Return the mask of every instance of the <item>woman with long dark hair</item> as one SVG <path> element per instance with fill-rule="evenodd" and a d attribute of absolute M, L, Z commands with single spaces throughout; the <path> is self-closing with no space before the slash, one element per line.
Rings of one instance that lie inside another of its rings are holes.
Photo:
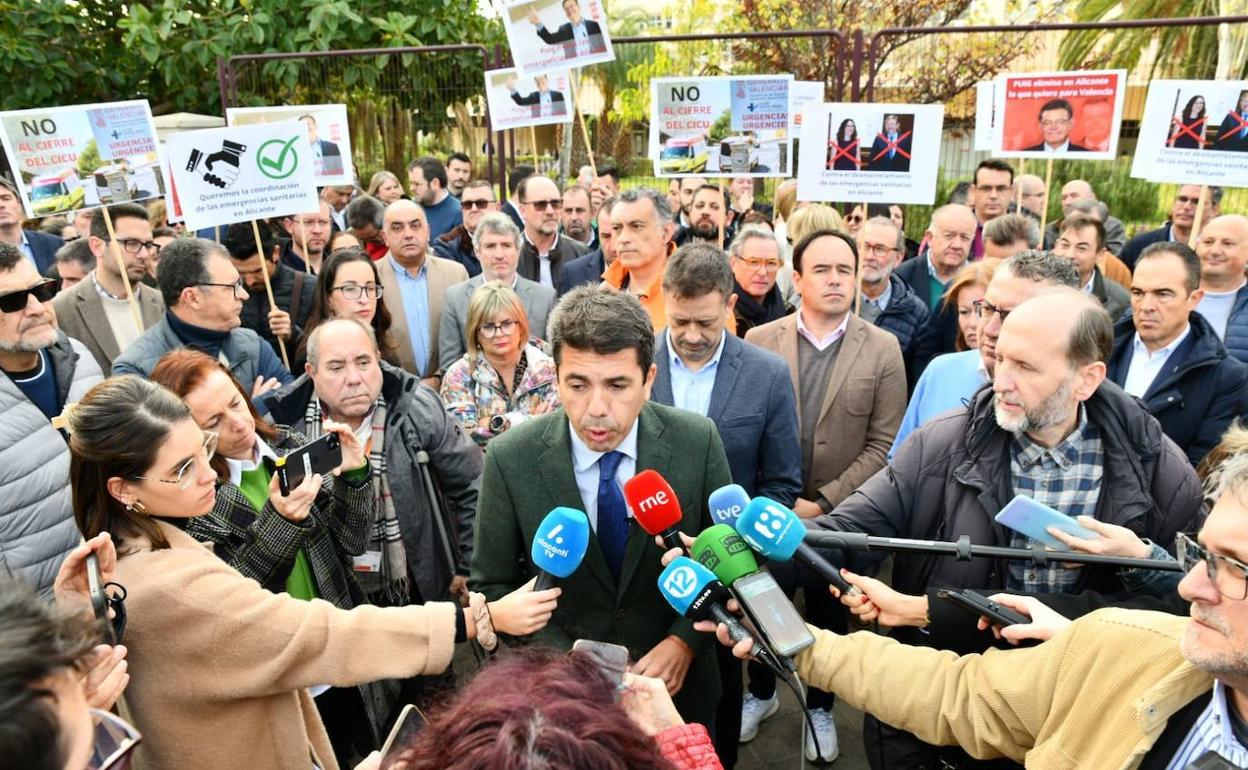
<path fill-rule="evenodd" d="M 834 146 L 830 146 L 828 152 L 828 160 L 833 170 L 847 170 L 852 171 L 861 169 L 860 151 L 861 147 L 855 121 L 847 118 L 840 123 L 833 140 Z"/>
<path fill-rule="evenodd" d="M 546 626 L 560 590 L 536 592 L 527 585 L 488 606 L 481 595 L 470 596 L 470 609 L 443 602 L 392 608 L 364 606 L 346 612 L 324 601 L 304 601 L 266 590 L 228 565 L 184 531 L 189 519 L 213 512 L 219 478 L 211 463 L 216 442 L 197 425 L 189 408 L 168 389 L 133 375 L 104 380 L 66 411 L 71 453 L 70 476 L 76 522 L 86 538 L 110 531 L 119 553 L 112 579 L 127 589 L 126 643 L 132 679 L 126 697 L 130 715 L 145 737 L 137 753 L 136 767 L 246 767 L 252 770 L 317 767 L 334 770 L 339 767 L 307 688 L 326 684 L 343 687 L 442 671 L 450 664 L 455 642 L 475 638 L 491 646 L 495 631 L 526 636 Z M 311 505 L 321 481 L 318 474 L 292 493 Z"/>
<path fill-rule="evenodd" d="M 323 264 L 319 274 L 313 304 L 304 331 L 304 341 L 312 330 L 330 318 L 353 317 L 371 326 L 375 333 L 383 360 L 397 366 L 397 344 L 390 333 L 392 318 L 382 298 L 383 290 L 375 263 L 362 249 L 352 247 L 332 252 Z M 296 356 L 298 363 L 294 368 L 301 371 L 305 353 L 302 344 Z"/>
<path fill-rule="evenodd" d="M 1184 106 L 1180 119 L 1176 122 L 1172 121 L 1167 141 L 1168 146 L 1176 148 L 1201 149 L 1204 143 L 1205 130 L 1207 121 L 1206 110 L 1206 101 L 1202 95 L 1193 95 Z"/>

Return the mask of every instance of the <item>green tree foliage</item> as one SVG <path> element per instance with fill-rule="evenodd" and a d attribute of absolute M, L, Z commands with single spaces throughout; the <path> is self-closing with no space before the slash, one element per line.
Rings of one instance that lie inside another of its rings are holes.
<path fill-rule="evenodd" d="M 88 142 L 84 148 L 82 153 L 78 155 L 77 168 L 79 176 L 84 178 L 89 176 L 98 168 L 103 164 L 96 141 L 93 137 Z"/>
<path fill-rule="evenodd" d="M 1097 29 L 1072 32 L 1063 40 L 1060 50 L 1060 62 L 1063 69 L 1102 67 L 1124 68 L 1151 78 L 1213 79 L 1216 75 L 1219 52 L 1218 26 L 1198 27 L 1152 27 L 1109 31 Z M 1243 8 L 1221 8 L 1243 4 L 1214 0 L 1133 0 L 1127 3 L 1116 0 L 1079 0 L 1074 10 L 1074 18 L 1080 22 L 1121 21 L 1227 15 L 1231 12 L 1243 13 Z M 1241 77 L 1248 73 L 1248 64 L 1241 59 L 1230 68 L 1230 77 Z M 1136 72 L 1142 62 L 1151 66 L 1146 73 Z M 1151 55 L 1162 51 L 1165 55 Z"/>

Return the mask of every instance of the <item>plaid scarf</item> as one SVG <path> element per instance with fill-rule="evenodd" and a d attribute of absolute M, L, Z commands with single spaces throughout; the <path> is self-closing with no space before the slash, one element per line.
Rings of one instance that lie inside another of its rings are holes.
<path fill-rule="evenodd" d="M 387 408 L 384 399 L 379 396 L 374 406 L 371 422 L 371 441 L 369 455 L 374 503 L 374 516 L 367 550 L 381 552 L 381 573 L 355 572 L 358 583 L 370 597 L 382 592 L 386 606 L 402 606 L 409 603 L 411 586 L 406 555 L 388 478 L 384 448 Z M 309 402 L 305 418 L 307 428 L 306 434 L 311 440 L 322 434 L 322 415 L 319 398 L 313 397 Z"/>

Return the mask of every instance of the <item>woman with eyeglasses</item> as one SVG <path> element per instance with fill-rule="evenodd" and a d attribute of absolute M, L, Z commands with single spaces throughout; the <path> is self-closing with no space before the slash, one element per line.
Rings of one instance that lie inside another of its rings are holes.
<path fill-rule="evenodd" d="M 521 302 L 512 288 L 498 283 L 486 283 L 475 290 L 469 300 L 466 328 L 467 353 L 447 370 L 441 388 L 443 402 L 477 444 L 484 447 L 494 436 L 531 417 L 551 412 L 559 406 L 554 360 L 529 341 L 529 324 Z"/>
<path fill-rule="evenodd" d="M 383 360 L 397 366 L 397 344 L 390 333 L 391 316 L 384 302 L 380 302 L 383 292 L 375 262 L 360 248 L 347 248 L 334 251 L 326 258 L 318 275 L 313 305 L 308 318 L 303 339 L 306 340 L 311 331 L 327 319 L 353 317 L 371 326 L 377 338 Z M 305 352 L 302 344 L 296 354 L 295 369 L 301 370 Z"/>
<path fill-rule="evenodd" d="M 403 187 L 395 174 L 384 169 L 375 173 L 370 181 L 367 193 L 388 205 L 404 197 Z"/>
<path fill-rule="evenodd" d="M 471 595 L 469 609 L 444 602 L 394 608 L 360 607 L 347 611 L 320 600 L 304 601 L 267 590 L 243 576 L 186 532 L 191 519 L 214 512 L 219 478 L 210 461 L 211 440 L 194 421 L 192 411 L 171 392 L 148 380 L 126 375 L 102 382 L 66 415 L 72 456 L 70 471 L 76 521 L 87 538 L 109 531 L 118 549 L 114 580 L 127 588 L 127 643 L 132 678 L 125 697 L 132 720 L 144 732 L 135 767 L 245 767 L 251 770 L 339 767 L 307 687 L 326 685 L 342 687 L 442 671 L 449 665 L 456 642 L 478 639 L 488 648 L 495 643 L 495 632 L 526 636 L 546 626 L 561 591 L 533 591 L 530 584 L 488 605 L 480 594 Z M 316 475 L 310 485 L 291 492 L 315 498 L 321 479 Z"/>

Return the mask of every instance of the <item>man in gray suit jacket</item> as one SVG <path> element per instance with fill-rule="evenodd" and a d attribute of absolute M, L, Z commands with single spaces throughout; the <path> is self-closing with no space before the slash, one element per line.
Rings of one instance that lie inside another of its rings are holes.
<path fill-rule="evenodd" d="M 465 335 L 469 301 L 473 292 L 487 281 L 496 281 L 513 287 L 523 304 L 533 336 L 545 339 L 548 318 L 556 300 L 556 290 L 520 276 L 516 273 L 520 247 L 520 231 L 505 214 L 491 213 L 483 218 L 473 233 L 473 248 L 481 262 L 483 272 L 466 281 L 452 286 L 446 292 L 438 335 L 439 369 L 445 371 L 466 353 Z"/>
<path fill-rule="evenodd" d="M 166 308 L 158 290 L 141 283 L 151 259 L 155 258 L 156 248 L 146 210 L 137 204 L 123 203 L 110 208 L 118 248 L 122 256 L 130 285 L 140 310 L 141 327 L 136 323 L 126 295 L 126 288 L 106 225 L 98 208 L 92 218 L 88 244 L 96 260 L 96 268 L 73 288 L 61 292 L 52 303 L 57 315 L 60 328 L 69 336 L 79 340 L 87 347 L 103 371 L 111 370 L 113 361 L 145 331 L 161 321 Z"/>

